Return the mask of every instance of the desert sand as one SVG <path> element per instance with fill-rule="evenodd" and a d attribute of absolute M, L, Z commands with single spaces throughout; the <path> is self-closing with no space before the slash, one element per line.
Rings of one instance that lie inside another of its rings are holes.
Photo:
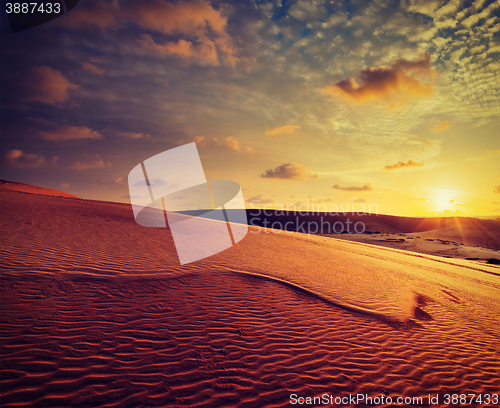
<path fill-rule="evenodd" d="M 145 228 L 135 223 L 130 205 L 80 199 L 52 191 L 17 190 L 13 188 L 1 190 L 1 406 L 36 407 L 48 406 L 101 407 L 147 406 L 246 407 L 317 406 L 322 404 L 299 404 L 297 398 L 366 396 L 392 398 L 393 404 L 381 403 L 368 406 L 397 406 L 396 398 L 423 398 L 422 402 L 398 406 L 429 406 L 429 394 L 439 399 L 433 406 L 448 406 L 445 394 L 476 394 L 472 406 L 490 406 L 500 389 L 500 266 L 471 260 L 454 259 L 326 237 L 252 227 L 246 237 L 232 248 L 196 263 L 180 266 L 169 229 Z M 348 402 L 326 406 L 365 406 Z"/>

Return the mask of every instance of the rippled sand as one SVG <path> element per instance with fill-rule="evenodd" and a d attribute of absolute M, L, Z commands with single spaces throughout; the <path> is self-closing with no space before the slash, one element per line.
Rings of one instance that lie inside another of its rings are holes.
<path fill-rule="evenodd" d="M 424 255 L 322 237 L 310 237 L 292 233 L 251 233 L 233 248 L 196 263 L 180 267 L 169 230 L 136 226 L 129 205 L 40 195 L 4 190 L 1 194 L 2 206 L 1 277 L 1 382 L 0 401 L 3 406 L 180 406 L 233 407 L 290 406 L 290 395 L 319 396 L 325 393 L 340 397 L 360 393 L 376 396 L 425 396 L 438 393 L 498 393 L 500 386 L 500 304 L 500 267 Z"/>

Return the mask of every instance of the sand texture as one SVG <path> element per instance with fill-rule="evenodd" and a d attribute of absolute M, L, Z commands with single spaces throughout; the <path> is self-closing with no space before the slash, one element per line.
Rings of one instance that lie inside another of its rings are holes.
<path fill-rule="evenodd" d="M 202 261 L 180 266 L 169 229 L 145 228 L 135 224 L 130 205 L 85 200 L 66 196 L 44 195 L 3 189 L 1 193 L 1 378 L 0 405 L 7 407 L 188 407 L 290 407 L 290 394 L 309 398 L 327 393 L 337 398 L 359 393 L 374 396 L 415 397 L 439 394 L 439 406 L 449 406 L 444 403 L 446 393 L 500 393 L 500 267 L 466 260 L 452 259 L 325 237 L 250 228 L 250 233 L 236 246 Z M 471 406 L 493 406 L 476 402 Z"/>

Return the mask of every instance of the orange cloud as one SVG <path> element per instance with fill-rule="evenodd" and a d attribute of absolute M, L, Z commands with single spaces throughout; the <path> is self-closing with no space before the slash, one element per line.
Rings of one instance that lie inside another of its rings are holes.
<path fill-rule="evenodd" d="M 177 141 L 178 144 L 183 144 L 195 142 L 199 146 L 222 147 L 226 147 L 234 151 L 240 152 L 245 151 L 249 153 L 253 153 L 253 148 L 246 146 L 247 147 L 242 146 L 240 142 L 232 137 L 228 137 L 220 139 L 216 137 L 212 138 L 207 138 L 203 136 L 196 136 L 189 139 L 185 139 Z"/>
<path fill-rule="evenodd" d="M 229 148 L 236 151 L 241 151 L 240 145 L 239 141 L 236 140 L 232 137 L 227 137 L 226 139 L 225 137 L 223 144 Z"/>
<path fill-rule="evenodd" d="M 287 134 L 291 134 L 292 133 L 296 130 L 302 128 L 298 125 L 286 125 L 284 126 L 278 127 L 270 129 L 266 126 L 265 129 L 265 134 L 268 135 L 275 135 L 283 133 Z"/>
<path fill-rule="evenodd" d="M 51 131 L 41 131 L 38 133 L 39 137 L 45 140 L 54 141 L 64 141 L 82 139 L 100 139 L 103 137 L 101 133 L 84 126 L 70 126 L 68 125 L 59 127 Z"/>
<path fill-rule="evenodd" d="M 175 3 L 160 1 L 148 1 L 134 2 L 132 7 L 129 11 L 129 16 L 138 25 L 144 28 L 152 29 L 165 34 L 170 34 L 175 32 L 184 33 L 191 33 L 196 32 L 202 29 L 206 30 L 209 28 L 216 33 L 224 35 L 227 22 L 227 18 L 222 15 L 220 11 L 213 9 L 211 5 L 203 1 L 181 1 Z"/>
<path fill-rule="evenodd" d="M 181 39 L 176 42 L 168 42 L 162 45 L 155 43 L 151 36 L 147 34 L 143 34 L 137 43 L 144 49 L 153 51 L 161 55 L 171 55 L 190 61 L 198 60 L 198 61 L 217 66 L 219 63 L 217 56 L 217 51 L 214 42 L 208 39 L 202 43 L 194 46 L 192 42 Z"/>
<path fill-rule="evenodd" d="M 368 183 L 366 185 L 360 186 L 341 187 L 338 183 L 331 187 L 334 189 L 336 189 L 346 191 L 356 191 L 354 192 L 363 191 L 369 191 L 373 190 L 372 186 Z"/>
<path fill-rule="evenodd" d="M 105 69 L 97 67 L 96 65 L 86 62 L 82 62 L 81 65 L 83 69 L 98 75 L 102 77 L 105 73 Z"/>
<path fill-rule="evenodd" d="M 39 167 L 45 164 L 45 160 L 42 155 L 32 154 L 24 154 L 21 150 L 15 149 L 6 153 L 5 157 L 7 165 L 11 167 L 24 168 L 34 168 Z"/>
<path fill-rule="evenodd" d="M 151 136 L 151 135 L 143 133 L 124 132 L 117 132 L 117 134 L 118 136 L 130 139 L 137 139 L 150 138 Z"/>
<path fill-rule="evenodd" d="M 433 131 L 442 131 L 450 127 L 450 122 L 447 120 L 437 125 L 433 128 Z"/>
<path fill-rule="evenodd" d="M 386 170 L 391 170 L 403 168 L 414 167 L 419 167 L 424 166 L 424 163 L 418 163 L 411 160 L 410 160 L 406 162 L 401 162 L 401 161 L 395 164 L 391 165 L 387 165 L 383 168 Z"/>
<path fill-rule="evenodd" d="M 64 77 L 60 71 L 51 68 L 47 66 L 39 66 L 37 67 L 33 67 L 28 77 L 26 77 L 25 85 L 29 94 L 25 99 L 26 101 L 41 102 L 54 105 L 62 104 L 68 101 L 70 96 L 69 93 L 80 86 L 73 84 Z"/>
<path fill-rule="evenodd" d="M 273 169 L 266 170 L 265 173 L 261 174 L 261 177 L 266 178 L 284 179 L 299 180 L 303 180 L 308 177 L 313 178 L 319 178 L 319 175 L 317 173 L 313 173 L 308 169 L 304 166 L 299 164 L 285 163 Z"/>
<path fill-rule="evenodd" d="M 196 39 L 196 44 L 185 39 L 181 39 L 175 43 L 170 41 L 164 45 L 158 45 L 157 51 L 187 58 L 196 58 L 218 66 L 217 49 L 224 62 L 234 66 L 239 60 L 236 49 L 226 31 L 227 17 L 223 16 L 220 10 L 215 10 L 210 4 L 203 1 L 179 1 L 175 3 L 165 2 L 148 2 L 134 2 L 132 7 L 129 11 L 129 18 L 139 26 L 151 30 L 155 30 L 164 34 L 178 34 Z"/>
<path fill-rule="evenodd" d="M 363 70 L 359 74 L 358 83 L 353 79 L 349 78 L 339 82 L 334 85 L 326 87 L 322 90 L 323 94 L 340 97 L 346 100 L 362 104 L 369 101 L 377 101 L 381 100 L 395 104 L 400 104 L 414 97 L 420 97 L 429 98 L 433 93 L 433 88 L 432 83 L 422 82 L 416 77 L 425 77 L 431 80 L 434 76 L 430 63 L 430 56 L 426 56 L 416 61 L 408 61 L 404 59 L 399 59 L 390 66 L 375 67 Z"/>
<path fill-rule="evenodd" d="M 494 185 L 493 192 L 496 194 L 500 194 L 500 185 L 496 185 L 495 187 Z"/>
<path fill-rule="evenodd" d="M 97 154 L 89 161 L 80 161 L 73 164 L 71 168 L 74 170 L 84 170 L 94 168 L 101 168 L 110 167 L 111 165 L 112 164 L 108 162 L 106 163 L 102 160 L 101 156 Z"/>

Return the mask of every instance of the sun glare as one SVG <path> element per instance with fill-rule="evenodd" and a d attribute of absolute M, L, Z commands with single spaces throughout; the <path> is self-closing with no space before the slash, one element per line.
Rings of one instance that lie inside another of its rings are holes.
<path fill-rule="evenodd" d="M 446 209 L 450 210 L 454 209 L 457 195 L 456 191 L 445 189 L 436 190 L 432 198 L 434 206 L 434 210 L 438 211 L 442 211 Z"/>

